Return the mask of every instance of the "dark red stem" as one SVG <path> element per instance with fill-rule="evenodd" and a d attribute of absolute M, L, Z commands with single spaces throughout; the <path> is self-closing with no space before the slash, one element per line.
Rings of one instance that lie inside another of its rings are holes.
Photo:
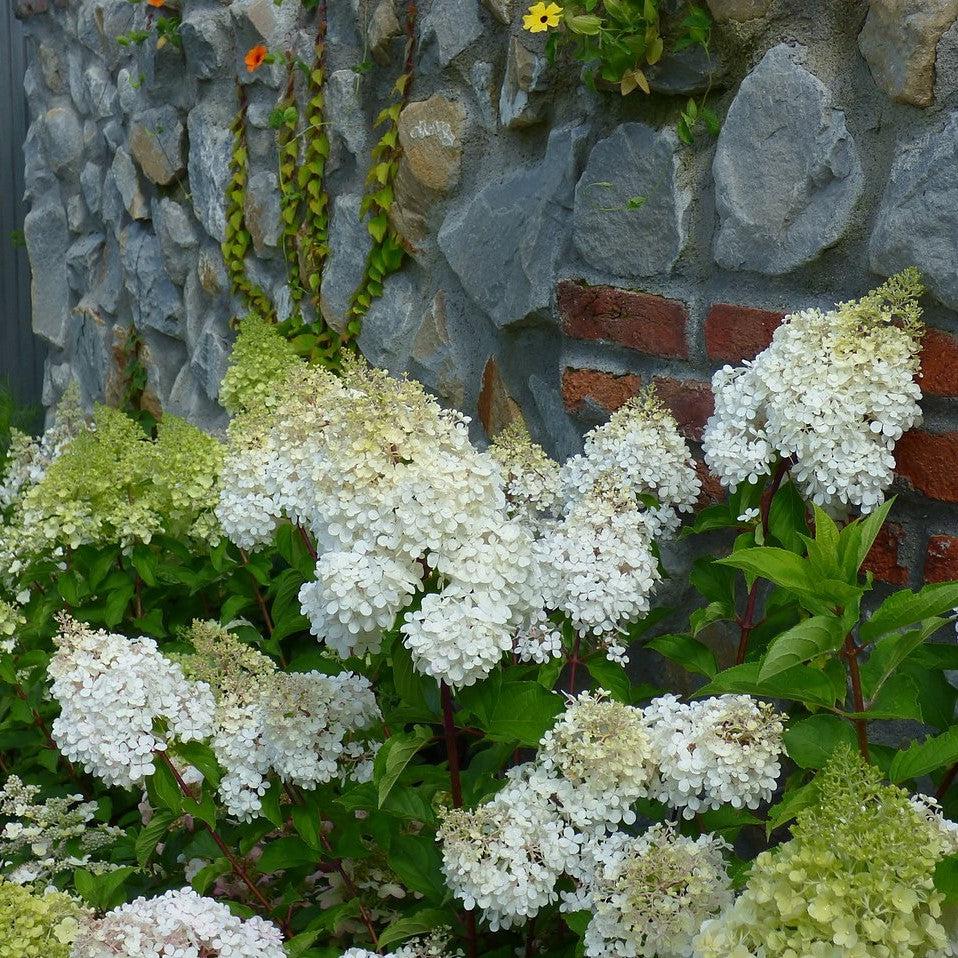
<path fill-rule="evenodd" d="M 261 908 L 265 911 L 267 915 L 271 915 L 273 908 L 252 879 L 241 862 L 228 846 L 213 826 L 204 821 L 203 824 L 215 843 L 229 863 L 233 872 L 247 887 Z M 180 790 L 185 797 L 192 798 L 191 792 L 173 763 L 165 751 L 158 751 L 157 754 L 172 774 Z M 292 937 L 291 931 L 285 919 L 277 922 L 286 938 Z"/>
<path fill-rule="evenodd" d="M 861 650 L 850 633 L 846 638 L 842 653 L 847 663 L 851 682 L 854 707 L 855 712 L 863 713 L 865 709 L 858 659 Z M 870 760 L 867 732 L 867 724 L 865 718 L 855 718 L 851 720 L 855 728 L 860 753 L 866 761 Z"/>

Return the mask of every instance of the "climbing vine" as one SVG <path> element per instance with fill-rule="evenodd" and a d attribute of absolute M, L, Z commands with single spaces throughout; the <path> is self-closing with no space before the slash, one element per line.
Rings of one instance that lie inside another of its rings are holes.
<path fill-rule="evenodd" d="M 270 117 L 270 125 L 277 133 L 282 244 L 292 307 L 290 316 L 277 327 L 290 342 L 297 354 L 328 367 L 338 368 L 344 348 L 352 348 L 361 330 L 362 318 L 382 291 L 385 278 L 400 268 L 406 252 L 402 241 L 389 219 L 401 154 L 398 131 L 398 119 L 408 100 L 413 66 L 415 7 L 410 0 L 406 14 L 406 40 L 403 71 L 392 86 L 393 100 L 377 117 L 375 125 L 386 128 L 372 151 L 360 212 L 374 241 L 360 283 L 350 299 L 344 330 L 336 331 L 323 317 L 320 296 L 323 271 L 330 251 L 329 226 L 329 198 L 324 181 L 330 149 L 325 112 L 327 3 L 315 2 L 318 26 L 313 65 L 309 66 L 287 54 L 287 85 L 279 104 Z M 246 99 L 241 89 L 241 107 L 234 125 L 233 173 L 227 192 L 227 236 L 222 249 L 234 291 L 242 296 L 249 310 L 276 323 L 276 311 L 267 293 L 250 279 L 244 263 L 252 242 L 245 221 L 244 206 L 248 175 L 248 157 L 246 147 Z M 259 46 L 246 55 L 247 67 L 251 72 L 278 58 Z M 304 76 L 304 109 L 298 107 L 297 74 Z M 303 313 L 307 300 L 312 309 Z"/>
<path fill-rule="evenodd" d="M 266 318 L 275 319 L 275 310 L 267 293 L 248 276 L 245 259 L 253 242 L 245 220 L 245 199 L 249 173 L 246 128 L 247 97 L 241 87 L 240 92 L 240 107 L 232 128 L 234 143 L 232 158 L 232 176 L 226 192 L 226 220 L 225 237 L 221 248 L 233 291 L 241 296 L 250 310 Z"/>
<path fill-rule="evenodd" d="M 362 319 L 375 299 L 382 295 L 384 279 L 401 267 L 406 252 L 402 241 L 389 219 L 389 212 L 394 202 L 394 185 L 402 153 L 399 137 L 398 118 L 407 103 L 412 80 L 414 42 L 415 6 L 411 1 L 406 8 L 406 43 L 403 72 L 393 86 L 394 102 L 380 113 L 376 120 L 376 126 L 386 125 L 386 129 L 373 149 L 370 169 L 366 179 L 366 189 L 360 209 L 361 216 L 369 216 L 367 227 L 373 239 L 373 246 L 367 259 L 364 275 L 350 302 L 346 331 L 347 338 L 355 338 L 360 332 Z"/>

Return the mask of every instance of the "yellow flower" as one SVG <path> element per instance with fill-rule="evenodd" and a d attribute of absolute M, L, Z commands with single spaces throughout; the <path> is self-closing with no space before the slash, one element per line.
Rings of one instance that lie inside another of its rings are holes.
<path fill-rule="evenodd" d="M 559 25 L 563 9 L 554 2 L 547 4 L 542 1 L 531 6 L 523 19 L 523 25 L 525 29 L 533 33 L 542 32 Z"/>

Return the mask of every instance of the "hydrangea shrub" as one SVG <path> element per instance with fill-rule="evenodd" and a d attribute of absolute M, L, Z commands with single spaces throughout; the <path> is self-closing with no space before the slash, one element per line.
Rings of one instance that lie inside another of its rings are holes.
<path fill-rule="evenodd" d="M 938 958 L 958 951 L 953 909 L 958 897 L 954 646 L 949 640 L 958 584 L 880 595 L 861 567 L 889 512 L 894 443 L 920 416 L 915 375 L 921 335 L 918 276 L 908 271 L 857 302 L 793 314 L 754 362 L 715 374 L 716 411 L 703 440 L 708 463 L 730 489 L 728 500 L 696 512 L 701 484 L 689 447 L 655 392 L 642 393 L 585 437 L 581 454 L 556 463 L 517 421 L 482 447 L 465 415 L 444 408 L 419 385 L 345 356 L 337 373 L 302 362 L 272 326 L 253 315 L 242 322 L 222 398 L 232 417 L 227 435 L 213 438 L 168 415 L 150 433 L 115 409 L 82 410 L 69 394 L 40 438 L 14 434 L 0 474 L 0 951 L 15 958 L 479 958 L 720 958 Z M 680 575 L 664 546 L 682 536 L 701 547 L 687 582 L 702 598 L 685 623 L 660 603 L 661 582 Z M 901 742 L 902 719 L 921 736 Z"/>

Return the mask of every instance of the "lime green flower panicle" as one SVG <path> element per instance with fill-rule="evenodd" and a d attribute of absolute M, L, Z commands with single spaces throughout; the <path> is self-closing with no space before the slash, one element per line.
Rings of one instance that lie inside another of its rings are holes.
<path fill-rule="evenodd" d="M 220 385 L 219 400 L 226 410 L 232 414 L 256 408 L 271 408 L 278 399 L 279 388 L 286 376 L 300 361 L 290 344 L 279 332 L 274 325 L 256 314 L 251 314 L 240 322 L 237 339 L 232 352 L 230 366 Z"/>
<path fill-rule="evenodd" d="M 800 813 L 790 841 L 757 857 L 743 893 L 728 911 L 704 925 L 695 945 L 695 958 L 940 958 L 951 953 L 941 919 L 942 896 L 933 886 L 934 867 L 947 851 L 941 833 L 920 815 L 904 790 L 883 784 L 880 771 L 846 749 L 833 757 L 821 776 L 820 803 Z"/>
<path fill-rule="evenodd" d="M 41 893 L 0 879 L 0 958 L 69 958 L 72 944 L 89 912 L 78 902 L 68 895 L 58 892 Z"/>

